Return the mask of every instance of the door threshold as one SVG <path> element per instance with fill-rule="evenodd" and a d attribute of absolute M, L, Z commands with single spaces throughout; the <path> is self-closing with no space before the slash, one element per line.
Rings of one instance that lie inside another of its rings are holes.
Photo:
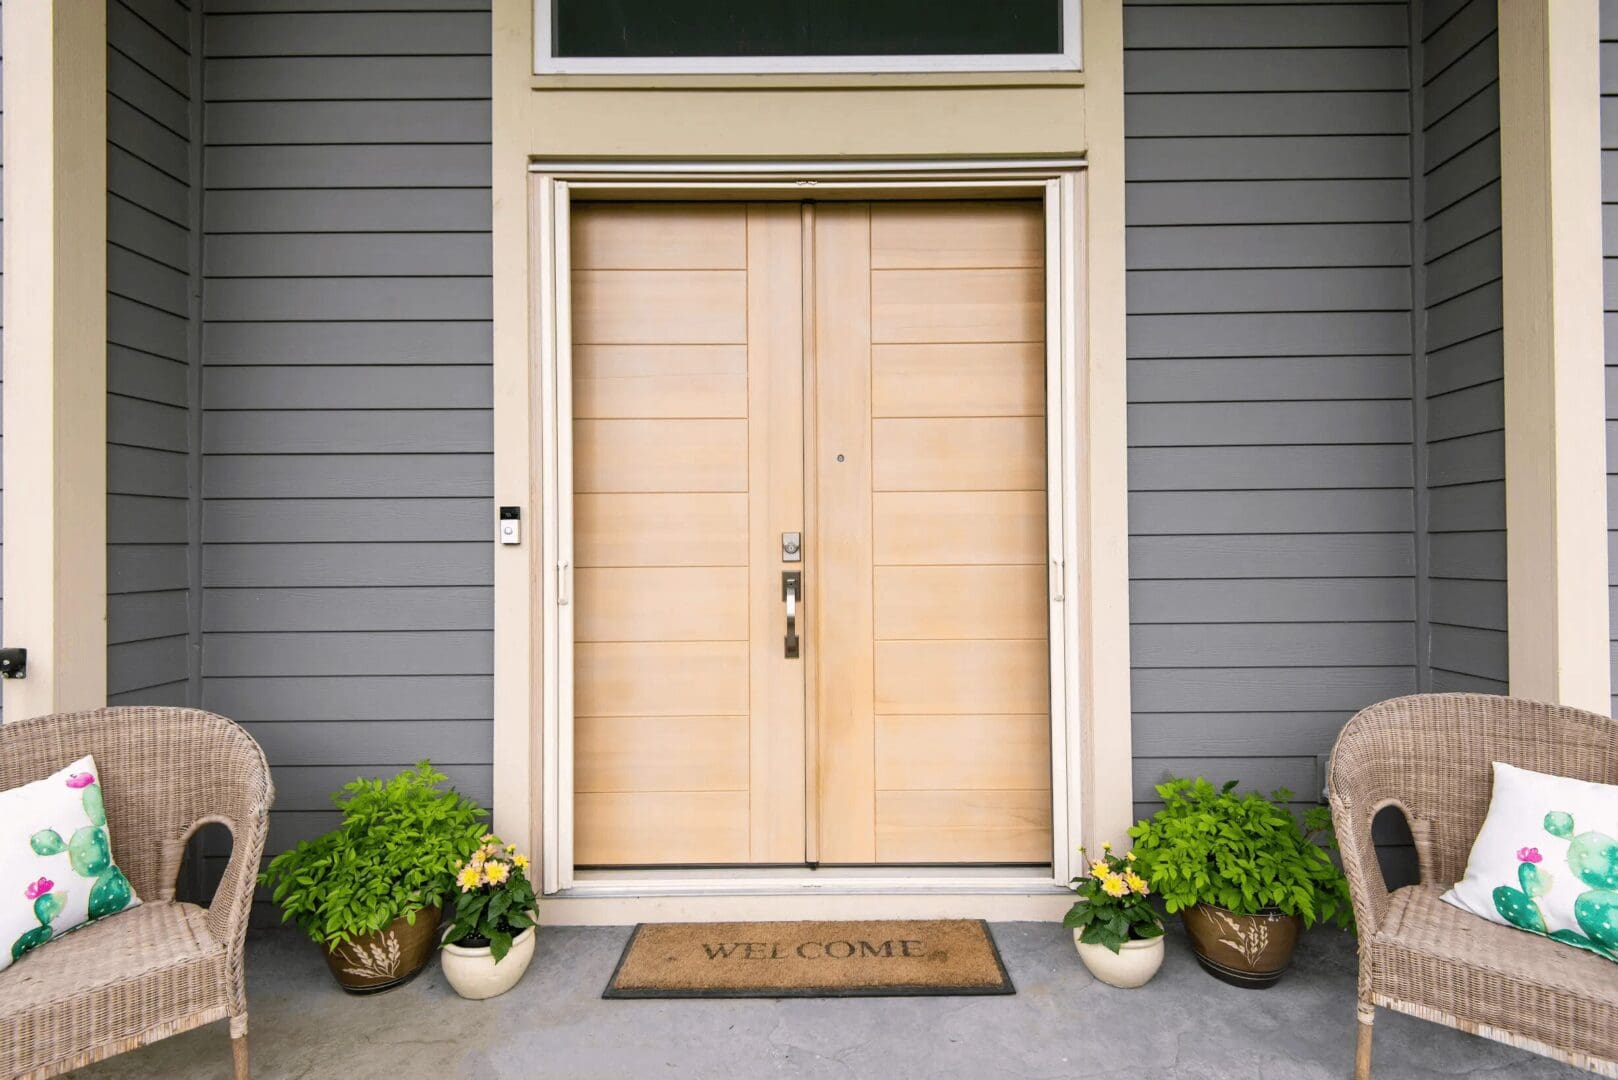
<path fill-rule="evenodd" d="M 539 904 L 540 922 L 547 925 L 624 925 L 645 922 L 730 921 L 771 921 L 808 919 L 977 918 L 998 921 L 1058 921 L 1072 903 L 1073 893 L 1055 881 L 1048 868 L 1000 868 L 951 868 L 944 872 L 896 874 L 890 869 L 864 873 L 810 871 L 806 868 L 724 877 L 712 870 L 606 871 L 579 872 L 570 888 L 543 896 Z"/>
<path fill-rule="evenodd" d="M 576 871 L 572 886 L 546 897 L 562 899 L 596 896 L 646 896 L 843 894 L 1018 893 L 1067 890 L 1053 878 L 1050 867 L 987 866 L 983 867 L 839 867 L 827 870 L 796 867 L 666 868 Z"/>

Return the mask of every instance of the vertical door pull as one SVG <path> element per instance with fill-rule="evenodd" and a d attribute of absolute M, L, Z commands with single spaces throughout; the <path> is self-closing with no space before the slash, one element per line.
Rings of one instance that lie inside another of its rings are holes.
<path fill-rule="evenodd" d="M 800 654 L 800 641 L 797 629 L 797 606 L 801 600 L 801 571 L 787 571 L 782 573 L 782 594 L 786 607 L 785 659 L 797 659 Z"/>

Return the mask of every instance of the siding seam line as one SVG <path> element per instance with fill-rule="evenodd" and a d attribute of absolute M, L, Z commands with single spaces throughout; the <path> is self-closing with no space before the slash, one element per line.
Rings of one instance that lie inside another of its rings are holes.
<path fill-rule="evenodd" d="M 1408 46 L 1411 127 L 1409 147 L 1410 160 L 1411 324 L 1412 493 L 1414 518 L 1416 670 L 1418 692 L 1428 692 L 1432 689 L 1430 541 L 1428 471 L 1430 466 L 1427 442 L 1428 428 L 1426 402 L 1428 381 L 1425 234 L 1425 157 L 1426 131 L 1422 124 L 1425 94 L 1424 41 L 1421 30 L 1427 0 L 1411 0 L 1409 6 L 1410 34 Z"/>

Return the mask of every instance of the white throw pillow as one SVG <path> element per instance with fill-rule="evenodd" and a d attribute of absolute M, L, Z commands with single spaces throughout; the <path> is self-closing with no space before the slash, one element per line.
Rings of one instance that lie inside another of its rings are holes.
<path fill-rule="evenodd" d="M 47 778 L 0 793 L 0 969 L 7 967 L 26 952 L 89 921 L 136 906 L 140 902 L 124 874 L 113 862 L 98 772 L 93 757 L 86 756 Z"/>
<path fill-rule="evenodd" d="M 1489 920 L 1543 935 L 1618 961 L 1618 803 L 1618 787 L 1544 774 L 1496 761 L 1490 808 L 1471 852 L 1463 879 L 1441 898 L 1446 902 Z"/>

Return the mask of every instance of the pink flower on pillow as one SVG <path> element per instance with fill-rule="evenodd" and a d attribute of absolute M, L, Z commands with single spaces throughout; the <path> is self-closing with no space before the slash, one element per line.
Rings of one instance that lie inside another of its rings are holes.
<path fill-rule="evenodd" d="M 54 887 L 54 882 L 50 879 L 43 877 L 28 885 L 25 890 L 25 897 L 29 900 L 35 900 L 51 891 Z"/>
<path fill-rule="evenodd" d="M 1522 847 L 1517 852 L 1518 861 L 1536 864 L 1540 863 L 1543 857 L 1536 847 Z"/>
<path fill-rule="evenodd" d="M 90 786 L 96 782 L 96 776 L 92 773 L 74 773 L 69 776 L 66 781 L 66 785 L 70 788 L 75 789 L 81 789 Z"/>

